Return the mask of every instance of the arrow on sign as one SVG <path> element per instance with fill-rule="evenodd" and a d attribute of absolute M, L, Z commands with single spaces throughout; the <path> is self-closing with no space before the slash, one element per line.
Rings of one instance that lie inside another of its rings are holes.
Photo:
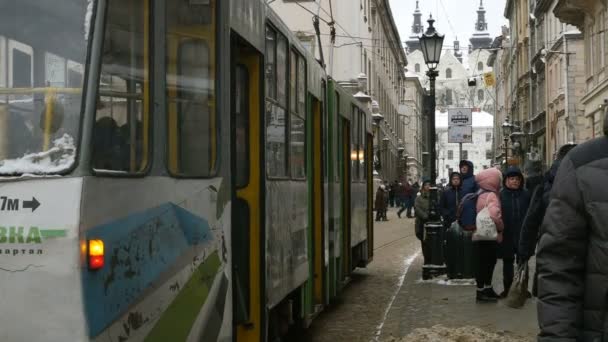
<path fill-rule="evenodd" d="M 23 200 L 22 203 L 23 203 L 23 207 L 24 209 L 28 209 L 31 208 L 33 213 L 40 205 L 40 204 L 36 199 L 35 197 L 32 197 L 32 200 L 30 201 Z"/>

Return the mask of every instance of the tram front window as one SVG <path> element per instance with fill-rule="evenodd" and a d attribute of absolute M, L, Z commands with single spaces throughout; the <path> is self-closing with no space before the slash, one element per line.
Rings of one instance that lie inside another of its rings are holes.
<path fill-rule="evenodd" d="M 80 125 L 82 98 L 82 90 L 89 30 L 91 24 L 94 0 L 55 0 L 51 1 L 29 0 L 1 0 L 0 5 L 0 174 L 5 175 L 61 173 L 66 171 L 73 165 L 76 153 L 76 143 Z"/>

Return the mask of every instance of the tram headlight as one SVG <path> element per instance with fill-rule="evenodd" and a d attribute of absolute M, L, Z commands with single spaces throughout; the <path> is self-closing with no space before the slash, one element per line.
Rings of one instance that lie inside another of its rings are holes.
<path fill-rule="evenodd" d="M 104 244 L 102 240 L 88 240 L 88 261 L 89 269 L 94 270 L 103 268 L 104 264 Z"/>

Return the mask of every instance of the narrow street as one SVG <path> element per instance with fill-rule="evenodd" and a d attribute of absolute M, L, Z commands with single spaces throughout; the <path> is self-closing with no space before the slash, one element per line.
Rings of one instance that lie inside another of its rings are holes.
<path fill-rule="evenodd" d="M 375 254 L 373 263 L 367 268 L 356 271 L 351 282 L 338 301 L 319 316 L 299 341 L 331 342 L 342 341 L 443 341 L 460 334 L 473 334 L 477 339 L 471 341 L 485 341 L 487 337 L 476 331 L 474 327 L 499 337 L 498 341 L 534 341 L 537 331 L 536 308 L 534 300 L 529 300 L 522 309 L 511 309 L 502 304 L 476 304 L 474 282 L 466 281 L 456 285 L 440 280 L 425 282 L 421 280 L 422 259 L 419 242 L 414 235 L 414 219 L 397 218 L 395 208 L 388 212 L 389 222 L 375 222 Z M 494 284 L 502 284 L 500 259 L 495 272 Z M 437 327 L 428 331 L 416 329 Z M 501 285 L 496 285 L 496 291 L 502 290 Z"/>

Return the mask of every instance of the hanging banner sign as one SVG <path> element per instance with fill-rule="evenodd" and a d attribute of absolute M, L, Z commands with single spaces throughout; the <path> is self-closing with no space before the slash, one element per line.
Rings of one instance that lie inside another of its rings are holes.
<path fill-rule="evenodd" d="M 496 83 L 496 80 L 494 72 L 488 72 L 483 75 L 485 85 L 487 86 L 485 87 L 494 87 Z"/>

